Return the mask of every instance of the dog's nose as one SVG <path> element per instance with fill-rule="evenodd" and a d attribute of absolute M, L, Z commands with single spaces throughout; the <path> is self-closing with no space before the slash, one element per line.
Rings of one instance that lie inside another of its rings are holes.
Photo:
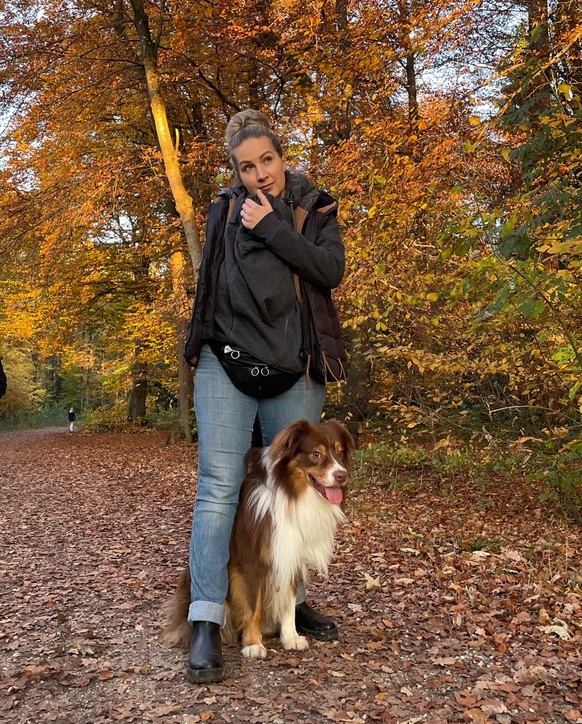
<path fill-rule="evenodd" d="M 338 485 L 343 485 L 346 483 L 347 479 L 347 472 L 344 470 L 339 470 L 334 472 L 334 478 Z"/>

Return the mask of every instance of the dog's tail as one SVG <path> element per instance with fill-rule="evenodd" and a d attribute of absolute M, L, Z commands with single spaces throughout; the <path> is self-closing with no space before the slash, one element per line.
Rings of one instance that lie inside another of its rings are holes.
<path fill-rule="evenodd" d="M 177 588 L 171 599 L 164 605 L 163 614 L 164 627 L 162 631 L 161 637 L 164 644 L 170 647 L 177 647 L 188 648 L 190 644 L 192 632 L 192 628 L 187 619 L 190 602 L 190 572 L 187 566 L 182 572 L 179 579 Z"/>

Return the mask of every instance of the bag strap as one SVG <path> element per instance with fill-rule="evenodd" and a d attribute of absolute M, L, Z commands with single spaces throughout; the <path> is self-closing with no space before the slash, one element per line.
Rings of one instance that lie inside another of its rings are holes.
<path fill-rule="evenodd" d="M 233 193 L 229 198 L 229 202 L 227 214 L 227 223 L 232 220 L 234 206 L 235 206 L 237 198 Z"/>
<path fill-rule="evenodd" d="M 311 363 L 311 356 L 307 349 L 306 341 L 309 335 L 309 326 L 306 312 L 304 306 L 301 290 L 301 282 L 298 275 L 294 272 L 293 276 L 296 295 L 299 304 L 300 310 L 302 333 L 304 351 L 306 356 L 306 379 L 307 389 L 311 388 L 311 382 L 309 374 Z M 308 211 L 299 206 L 293 207 L 294 230 L 301 234 L 308 212 Z"/>
<path fill-rule="evenodd" d="M 294 206 L 293 209 L 294 231 L 301 233 L 308 213 L 308 211 L 299 206 Z M 298 276 L 295 272 L 293 275 L 296 294 L 300 306 L 302 306 L 302 299 L 300 281 Z"/>

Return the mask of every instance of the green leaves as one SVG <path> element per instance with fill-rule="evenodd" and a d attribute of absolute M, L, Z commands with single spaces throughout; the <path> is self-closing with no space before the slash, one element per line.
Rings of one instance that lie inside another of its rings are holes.
<path fill-rule="evenodd" d="M 543 301 L 534 297 L 522 301 L 518 304 L 517 308 L 520 314 L 521 314 L 527 319 L 538 320 L 544 308 L 544 304 Z"/>

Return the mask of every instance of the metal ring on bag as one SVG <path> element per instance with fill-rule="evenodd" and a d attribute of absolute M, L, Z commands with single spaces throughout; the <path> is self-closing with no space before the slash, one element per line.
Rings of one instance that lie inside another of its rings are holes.
<path fill-rule="evenodd" d="M 224 354 L 228 354 L 231 358 L 232 359 L 237 359 L 239 358 L 241 353 L 239 350 L 233 349 L 230 345 L 226 345 L 223 350 Z"/>
<path fill-rule="evenodd" d="M 251 376 L 255 377 L 259 375 L 260 372 L 258 367 L 255 367 L 250 370 Z"/>
<path fill-rule="evenodd" d="M 267 367 L 262 367 L 260 371 L 262 376 L 267 377 L 265 376 L 269 376 L 270 372 L 269 368 Z"/>

